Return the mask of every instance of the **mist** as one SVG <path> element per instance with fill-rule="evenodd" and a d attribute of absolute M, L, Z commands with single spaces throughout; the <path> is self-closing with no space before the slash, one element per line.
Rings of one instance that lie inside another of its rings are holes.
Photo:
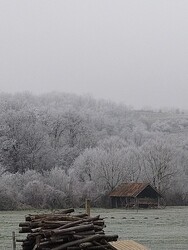
<path fill-rule="evenodd" d="M 15 1 L 0 1 L 0 91 L 12 93 L 25 91 L 29 91 L 37 94 L 54 91 L 81 94 L 89 94 L 97 98 L 102 98 L 138 108 L 149 106 L 155 108 L 167 107 L 188 108 L 187 94 L 188 90 L 188 75 L 187 71 L 188 55 L 188 20 L 187 16 L 188 2 L 184 0 L 178 1 L 174 0 L 142 1 L 136 0 L 132 1 L 122 0 L 115 1 L 109 0 L 98 0 L 92 1 L 82 0 L 78 1 L 68 0 L 60 1 L 38 0 L 28 1 L 21 0 Z"/>

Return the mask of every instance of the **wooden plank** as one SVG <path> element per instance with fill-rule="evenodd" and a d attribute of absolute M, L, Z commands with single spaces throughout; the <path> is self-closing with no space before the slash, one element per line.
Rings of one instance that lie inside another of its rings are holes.
<path fill-rule="evenodd" d="M 149 250 L 148 248 L 132 240 L 121 240 L 123 241 L 110 242 L 110 244 L 118 250 Z"/>

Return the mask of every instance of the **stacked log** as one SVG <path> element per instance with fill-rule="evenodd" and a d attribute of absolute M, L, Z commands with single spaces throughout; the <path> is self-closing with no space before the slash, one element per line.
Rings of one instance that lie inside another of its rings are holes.
<path fill-rule="evenodd" d="M 75 209 L 68 209 L 57 213 L 41 214 L 28 215 L 25 219 L 25 222 L 19 224 L 20 229 L 19 233 L 27 233 L 26 239 L 20 240 L 16 240 L 22 242 L 22 250 L 78 250 L 82 249 L 87 250 L 93 250 L 116 249 L 111 246 L 109 242 L 117 240 L 118 236 L 116 235 L 105 235 L 104 230 L 105 225 L 104 220 L 100 218 L 100 215 L 93 217 L 91 217 L 86 214 L 71 214 Z"/>

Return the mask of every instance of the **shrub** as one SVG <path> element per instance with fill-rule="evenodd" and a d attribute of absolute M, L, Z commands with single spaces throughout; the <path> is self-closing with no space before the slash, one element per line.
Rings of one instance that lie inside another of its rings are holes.
<path fill-rule="evenodd" d="M 17 204 L 13 196 L 5 190 L 2 190 L 1 188 L 0 193 L 0 210 L 13 210 L 17 209 Z"/>

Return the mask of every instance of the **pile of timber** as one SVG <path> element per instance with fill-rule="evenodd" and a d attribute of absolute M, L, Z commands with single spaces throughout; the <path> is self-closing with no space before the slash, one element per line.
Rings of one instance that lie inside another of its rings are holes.
<path fill-rule="evenodd" d="M 78 250 L 82 249 L 87 250 L 93 250 L 116 249 L 108 243 L 112 241 L 117 241 L 118 235 L 105 235 L 104 230 L 103 230 L 105 226 L 104 221 L 99 215 L 95 217 L 91 217 L 86 214 L 71 214 L 75 209 L 68 209 L 57 213 L 28 215 L 25 219 L 25 222 L 19 224 L 20 229 L 19 233 L 27 233 L 26 239 L 16 241 L 22 242 L 22 249 L 25 250 Z"/>

